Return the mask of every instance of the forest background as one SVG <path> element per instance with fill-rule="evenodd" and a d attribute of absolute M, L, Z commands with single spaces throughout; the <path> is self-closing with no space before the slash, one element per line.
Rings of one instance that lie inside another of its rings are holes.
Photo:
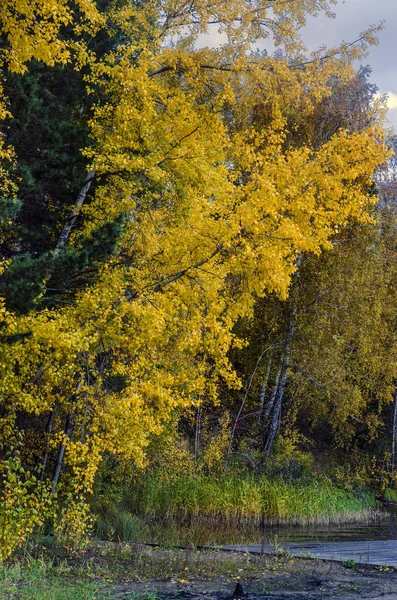
<path fill-rule="evenodd" d="M 396 280 L 397 276 L 394 137 L 385 127 L 385 101 L 369 81 L 370 69 L 354 67 L 376 40 L 376 26 L 362 33 L 354 43 L 307 53 L 298 34 L 307 17 L 323 11 L 332 16 L 328 0 L 178 1 L 10 0 L 0 7 L 1 120 L 0 287 L 0 417 L 1 558 L 6 558 L 43 526 L 71 544 L 82 542 L 93 523 L 93 513 L 106 523 L 122 510 L 159 517 L 308 518 L 356 513 L 375 501 L 361 489 L 371 488 L 380 494 L 396 486 L 397 382 Z M 228 41 L 216 49 L 197 47 L 196 38 L 215 24 Z M 253 49 L 268 40 L 277 47 L 273 54 Z"/>

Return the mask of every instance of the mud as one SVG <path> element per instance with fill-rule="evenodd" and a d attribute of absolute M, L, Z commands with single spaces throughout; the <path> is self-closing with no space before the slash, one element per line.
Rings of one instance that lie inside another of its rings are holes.
<path fill-rule="evenodd" d="M 192 550 L 162 550 L 150 548 L 139 548 L 142 570 L 135 564 L 134 576 L 128 579 L 129 566 L 127 556 L 124 565 L 124 574 L 128 580 L 116 582 L 112 587 L 112 598 L 157 598 L 163 600 L 232 600 L 237 581 L 240 581 L 244 594 L 235 596 L 234 600 L 342 600 L 366 599 L 371 600 L 397 600 L 397 570 L 387 567 L 362 567 L 352 564 L 344 566 L 339 563 L 302 558 L 297 559 L 287 556 L 278 557 L 262 556 L 255 556 L 244 553 L 205 552 Z M 134 563 L 134 551 L 130 556 Z"/>

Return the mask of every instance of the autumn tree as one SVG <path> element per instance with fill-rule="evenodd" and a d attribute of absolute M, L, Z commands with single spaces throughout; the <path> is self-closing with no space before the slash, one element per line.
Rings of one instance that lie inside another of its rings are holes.
<path fill-rule="evenodd" d="M 33 81 L 42 67 L 26 62 L 33 58 L 53 68 L 45 74 L 47 89 L 64 76 L 70 83 L 70 103 L 59 107 L 59 114 L 70 122 L 69 136 L 87 140 L 80 157 L 74 150 L 64 165 L 50 163 L 64 137 L 43 103 L 32 107 L 35 115 L 44 115 L 55 139 L 40 139 L 31 157 L 21 156 L 20 167 L 28 175 L 20 185 L 43 212 L 35 223 L 36 241 L 21 226 L 29 222 L 29 207 L 22 204 L 15 231 L 3 240 L 7 260 L 0 285 L 4 300 L 1 310 L 2 488 L 3 554 L 9 553 L 43 518 L 50 518 L 65 535 L 80 536 L 89 520 L 86 501 L 104 453 L 125 457 L 141 466 L 149 439 L 200 397 L 217 398 L 219 378 L 230 388 L 241 386 L 228 352 L 243 343 L 233 326 L 241 319 L 251 319 L 257 300 L 272 292 L 285 300 L 301 253 L 320 253 L 340 226 L 354 219 L 365 222 L 374 199 L 370 190 L 373 172 L 387 157 L 381 128 L 373 122 L 358 130 L 342 129 L 317 146 L 308 143 L 290 144 L 289 108 L 294 111 L 303 101 L 308 114 L 330 95 L 329 81 L 334 77 L 346 83 L 355 77 L 351 62 L 374 37 L 371 29 L 356 45 L 330 50 L 326 62 L 318 52 L 302 63 L 299 30 L 308 15 L 330 9 L 326 0 L 306 0 L 242 3 L 229 0 L 209 6 L 200 2 L 74 4 L 60 3 L 59 13 L 49 12 L 47 3 L 30 2 L 0 14 L 3 37 L 2 66 L 21 75 L 28 67 Z M 20 136 L 30 120 L 25 118 L 19 129 L 15 122 L 3 128 L 4 159 L 17 159 L 23 147 Z M 197 36 L 206 30 L 215 22 L 229 42 L 215 50 L 195 47 Z M 283 50 L 283 58 L 252 55 L 250 44 L 270 36 Z M 6 78 L 11 107 L 19 84 L 26 94 L 26 81 Z M 9 164 L 2 162 L 11 187 L 17 183 Z M 261 124 L 252 115 L 261 104 L 266 117 Z M 22 50 L 15 22 L 29 42 Z M 78 94 L 84 94 L 83 116 L 78 110 Z M 56 172 L 70 178 L 56 187 Z M 29 295 L 20 303 L 21 290 L 28 286 Z M 48 156 L 48 181 L 42 174 Z M 47 213 L 55 207 L 55 223 Z M 77 74 L 65 70 L 70 62 Z M 82 138 L 77 134 L 81 116 Z"/>
<path fill-rule="evenodd" d="M 376 430 L 381 431 L 380 406 L 389 403 L 395 360 L 393 342 L 394 328 L 392 300 L 388 295 L 389 284 L 384 261 L 382 236 L 378 237 L 379 224 L 357 228 L 351 222 L 332 237 L 330 249 L 318 256 L 314 253 L 301 252 L 296 261 L 296 271 L 290 285 L 287 300 L 269 295 L 257 301 L 253 319 L 238 323 L 238 332 L 250 342 L 245 349 L 233 353 L 232 362 L 246 384 L 244 393 L 224 391 L 224 400 L 234 414 L 227 465 L 232 453 L 240 454 L 241 444 L 255 453 L 261 450 L 263 455 L 254 459 L 264 468 L 279 430 L 289 431 L 296 416 L 300 414 L 300 424 L 315 419 L 329 427 L 326 449 L 333 445 L 337 431 L 345 433 L 338 441 L 346 445 L 356 435 L 357 425 L 361 425 L 363 440 L 373 439 Z M 285 108 L 290 130 L 284 143 L 289 147 L 313 146 L 319 148 L 341 130 L 360 131 L 382 120 L 385 111 L 376 96 L 376 87 L 367 82 L 370 70 L 362 68 L 347 84 L 333 75 L 329 83 L 332 92 L 304 113 L 304 106 Z M 333 368 L 326 358 L 326 352 L 337 353 L 331 319 L 320 325 L 317 321 L 319 307 L 325 300 L 323 289 L 333 289 L 333 315 L 339 309 L 344 317 L 339 317 L 340 334 L 348 332 L 357 319 L 356 336 L 367 337 L 367 342 L 357 342 L 358 347 L 367 349 L 368 354 L 358 360 L 358 349 L 348 358 L 342 353 L 336 356 Z M 360 369 L 371 373 L 372 392 L 352 387 L 353 378 L 360 378 Z M 266 103 L 262 102 L 255 107 L 254 118 L 258 126 L 265 126 L 268 118 Z M 340 403 L 339 416 L 327 415 L 324 393 L 326 389 L 334 406 Z M 309 439 L 318 437 L 309 427 L 298 427 L 296 433 Z M 308 412 L 310 389 L 318 395 L 319 401 L 312 413 Z M 352 410 L 356 396 L 361 396 L 361 409 Z M 324 382 L 329 375 L 335 386 L 331 391 Z M 378 209 L 371 217 L 376 223 L 382 217 Z M 375 184 L 369 184 L 368 193 L 375 195 Z M 320 283 L 323 275 L 329 279 L 329 285 Z M 375 297 L 381 312 L 374 310 Z M 306 379 L 302 380 L 302 369 L 306 369 Z M 379 402 L 378 409 L 374 409 L 374 398 Z M 324 371 L 322 377 L 313 365 Z M 346 237 L 350 244 L 339 242 Z M 380 347 L 373 346 L 381 338 Z M 346 370 L 347 365 L 352 369 L 348 374 Z M 368 410 L 372 415 L 362 416 Z M 377 368 L 370 366 L 375 361 Z"/>

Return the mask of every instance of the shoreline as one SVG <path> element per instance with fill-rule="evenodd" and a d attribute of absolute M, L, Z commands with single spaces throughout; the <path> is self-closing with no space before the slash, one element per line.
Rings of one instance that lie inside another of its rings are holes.
<path fill-rule="evenodd" d="M 85 551 L 73 556 L 58 548 L 48 552 L 47 556 L 40 555 L 3 566 L 0 581 L 0 597 L 11 597 L 16 600 L 40 600 L 45 597 L 49 598 L 83 600 L 94 598 L 101 600 L 186 600 L 230 600 L 239 580 L 248 600 L 323 600 L 328 597 L 334 600 L 358 600 L 364 598 L 368 600 L 396 600 L 397 570 L 388 568 L 343 564 L 304 557 L 253 555 L 246 552 L 224 552 L 208 550 L 154 548 L 144 544 L 106 543 L 89 545 Z M 59 590 L 56 597 L 35 592 L 39 590 Z M 84 590 L 84 594 L 79 595 L 79 590 Z M 10 595 L 2 596 L 3 591 Z"/>

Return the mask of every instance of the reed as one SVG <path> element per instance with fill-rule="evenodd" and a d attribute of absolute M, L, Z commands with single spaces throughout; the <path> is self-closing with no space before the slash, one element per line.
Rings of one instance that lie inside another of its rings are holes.
<path fill-rule="evenodd" d="M 96 519 L 94 527 L 94 533 L 96 537 L 102 540 L 117 541 L 123 541 L 144 542 L 148 540 L 149 536 L 149 531 L 144 521 L 139 517 L 126 510 L 119 506 L 110 506 L 105 509 L 96 509 Z"/>
<path fill-rule="evenodd" d="M 249 521 L 264 524 L 276 524 L 321 523 L 361 519 L 369 517 L 376 505 L 374 495 L 369 492 L 358 493 L 337 486 L 325 477 L 301 481 L 287 481 L 283 479 L 275 479 L 234 476 L 225 475 L 220 477 L 198 474 L 169 479 L 150 472 L 141 480 L 128 495 L 126 505 L 131 511 L 152 519 L 203 519 L 231 521 Z"/>

